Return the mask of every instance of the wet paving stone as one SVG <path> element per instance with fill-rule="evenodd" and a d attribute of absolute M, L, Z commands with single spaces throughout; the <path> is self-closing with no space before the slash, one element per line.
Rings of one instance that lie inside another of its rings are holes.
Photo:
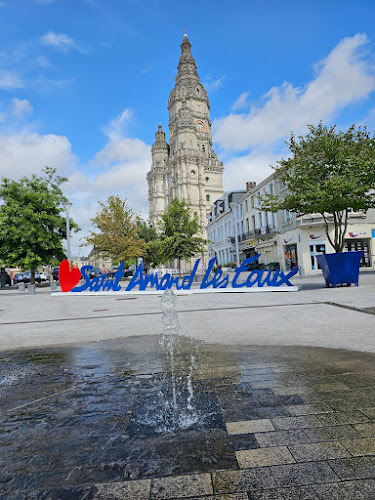
<path fill-rule="evenodd" d="M 313 443 L 294 445 L 287 447 L 297 462 L 304 462 L 320 460 L 325 460 L 329 459 L 350 457 L 350 454 L 339 441 L 330 441 L 328 442 Z"/>
<path fill-rule="evenodd" d="M 373 478 L 375 469 L 375 457 L 359 457 L 361 458 L 356 458 L 333 460 L 329 460 L 329 464 L 340 478 L 344 480 L 356 479 Z"/>
<path fill-rule="evenodd" d="M 256 433 L 255 437 L 260 447 L 272 447 L 279 446 L 292 445 L 298 443 L 306 443 L 310 442 L 310 438 L 306 431 L 302 429 L 294 429 L 296 430 L 282 431 L 266 432 Z"/>
<path fill-rule="evenodd" d="M 288 488 L 272 489 L 259 492 L 249 492 L 249 500 L 319 500 L 319 498 L 315 492 L 311 488 L 303 487 L 298 487 L 294 488 Z"/>
<path fill-rule="evenodd" d="M 265 467 L 238 471 L 223 471 L 212 473 L 212 480 L 215 493 L 227 493 L 246 492 L 250 490 L 268 488 L 276 486 L 275 480 L 269 468 Z"/>
<path fill-rule="evenodd" d="M 350 425 L 335 425 L 337 426 L 321 427 L 303 429 L 308 436 L 311 442 L 321 442 L 353 438 L 354 439 L 361 437 L 360 433 L 356 430 Z"/>
<path fill-rule="evenodd" d="M 324 500 L 324 499 L 337 500 L 373 500 L 375 497 L 375 483 L 372 481 L 345 481 L 345 482 L 321 485 L 314 485 L 314 490 L 317 494 L 319 499 Z"/>
<path fill-rule="evenodd" d="M 80 347 L 8 352 L 0 354 L 0 500 L 52 500 L 157 499 L 180 500 L 317 499 L 372 498 L 375 463 L 374 425 L 375 419 L 375 355 L 321 349 L 206 345 L 181 337 L 176 357 L 177 409 L 173 404 L 173 386 L 169 362 L 156 337 L 138 337 L 131 339 L 101 342 Z M 191 369 L 191 351 L 195 357 L 195 368 Z M 357 372 L 360 380 L 358 390 L 355 383 Z M 344 492 L 346 484 L 353 497 Z"/>
<path fill-rule="evenodd" d="M 289 486 L 310 485 L 308 484 L 331 482 L 339 480 L 338 476 L 326 462 L 309 462 L 311 463 L 296 464 L 282 465 L 275 467 L 271 467 L 272 474 L 278 486 Z"/>
<path fill-rule="evenodd" d="M 295 463 L 296 461 L 286 446 L 280 447 L 264 448 L 252 450 L 245 450 L 237 451 L 236 455 L 240 468 L 243 469 L 257 467 Z"/>
<path fill-rule="evenodd" d="M 211 478 L 210 474 L 202 474 L 198 475 L 189 475 L 154 479 L 152 482 L 150 500 L 169 499 L 176 497 L 184 498 L 194 496 L 209 495 L 213 493 Z"/>

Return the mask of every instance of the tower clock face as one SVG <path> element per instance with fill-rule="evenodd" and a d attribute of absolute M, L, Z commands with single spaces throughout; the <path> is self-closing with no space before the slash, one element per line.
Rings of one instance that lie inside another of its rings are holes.
<path fill-rule="evenodd" d="M 197 120 L 195 126 L 196 124 L 196 130 L 199 132 L 203 132 L 205 129 L 205 125 L 203 121 L 201 120 Z"/>

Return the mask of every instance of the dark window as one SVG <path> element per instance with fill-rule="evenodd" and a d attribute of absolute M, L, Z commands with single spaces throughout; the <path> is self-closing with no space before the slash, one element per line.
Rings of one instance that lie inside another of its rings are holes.
<path fill-rule="evenodd" d="M 207 202 L 210 201 L 210 195 L 206 195 L 206 200 Z"/>
<path fill-rule="evenodd" d="M 209 177 L 206 177 L 205 180 L 207 183 L 209 181 Z"/>

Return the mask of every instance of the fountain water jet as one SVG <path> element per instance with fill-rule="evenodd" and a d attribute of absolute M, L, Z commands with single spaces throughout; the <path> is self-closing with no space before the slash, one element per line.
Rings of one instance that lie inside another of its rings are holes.
<path fill-rule="evenodd" d="M 176 296 L 171 289 L 166 289 L 161 300 L 161 308 L 163 313 L 162 320 L 162 326 L 163 330 L 161 340 L 161 344 L 166 356 L 170 371 L 172 390 L 172 398 L 173 418 L 174 425 L 178 427 L 184 427 L 189 426 L 196 422 L 198 418 L 194 411 L 194 405 L 193 374 L 196 367 L 196 357 L 192 352 L 190 355 L 190 359 L 186 381 L 186 389 L 188 394 L 186 404 L 182 405 L 182 393 L 181 386 L 184 385 L 184 375 L 177 375 L 177 370 L 182 360 L 179 359 L 181 352 L 179 338 L 181 333 L 178 318 L 175 307 L 176 301 Z"/>

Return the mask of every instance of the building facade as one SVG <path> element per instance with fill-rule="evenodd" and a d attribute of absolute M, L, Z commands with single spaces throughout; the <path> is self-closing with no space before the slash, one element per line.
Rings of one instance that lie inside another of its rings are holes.
<path fill-rule="evenodd" d="M 212 203 L 223 195 L 223 163 L 219 161 L 217 156 L 213 149 L 212 144 L 210 112 L 210 105 L 206 90 L 200 82 L 195 62 L 191 52 L 191 44 L 185 34 L 181 47 L 181 52 L 175 86 L 171 92 L 168 99 L 169 121 L 169 143 L 167 143 L 161 124 L 159 124 L 152 150 L 152 162 L 151 169 L 147 175 L 148 186 L 149 218 L 151 224 L 156 225 L 162 213 L 173 198 L 184 199 L 190 203 L 192 211 L 197 216 L 201 226 L 205 228 Z"/>
<path fill-rule="evenodd" d="M 245 191 L 234 191 L 225 194 L 214 202 L 208 217 L 207 233 L 208 245 L 208 259 L 216 257 L 218 265 L 224 266 L 237 261 L 238 252 L 236 253 L 235 237 L 240 233 L 241 229 L 242 215 L 240 211 L 242 206 L 240 201 Z"/>
<path fill-rule="evenodd" d="M 235 201 L 225 205 L 221 198 L 214 203 L 207 227 L 209 238 L 212 242 L 209 247 L 211 257 L 217 255 L 219 264 L 223 264 L 222 254 L 224 239 L 225 241 L 225 261 L 228 255 L 232 256 L 232 262 L 239 262 L 256 254 L 260 253 L 259 263 L 265 265 L 279 266 L 284 272 L 299 266 L 301 274 L 313 274 L 319 271 L 317 256 L 324 253 L 333 253 L 334 249 L 327 238 L 323 218 L 320 214 L 312 214 L 300 216 L 285 210 L 274 213 L 262 210 L 260 198 L 267 193 L 281 196 L 286 192 L 286 187 L 274 173 L 259 184 L 248 182 L 246 186 L 246 192 Z M 375 210 L 371 209 L 366 212 L 349 212 L 344 251 L 364 250 L 361 267 L 375 268 Z M 225 240 L 223 225 L 223 215 L 229 221 L 233 221 L 234 225 L 227 231 Z M 333 219 L 329 225 L 329 233 L 332 241 L 334 237 Z M 226 210 L 220 216 L 216 207 L 221 205 L 226 206 Z"/>

